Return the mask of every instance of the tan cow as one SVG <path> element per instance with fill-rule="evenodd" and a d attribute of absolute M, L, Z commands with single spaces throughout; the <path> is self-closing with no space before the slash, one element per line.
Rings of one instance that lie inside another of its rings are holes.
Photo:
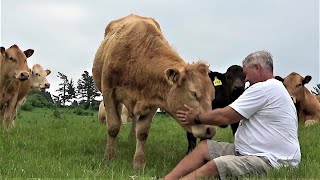
<path fill-rule="evenodd" d="M 21 96 L 25 97 L 28 93 L 30 89 L 31 90 L 42 90 L 50 88 L 50 84 L 47 79 L 46 76 L 48 76 L 51 72 L 51 71 L 47 69 L 45 71 L 42 66 L 38 64 L 34 64 L 31 70 L 30 79 L 25 81 L 21 83 L 22 89 L 21 87 L 19 93 L 21 93 Z M 25 100 L 25 98 L 22 100 L 21 100 L 19 104 L 23 104 L 22 102 L 26 101 Z"/>
<path fill-rule="evenodd" d="M 30 77 L 28 80 L 21 82 L 19 90 L 19 97 L 23 97 L 18 103 L 18 107 L 23 105 L 25 103 L 27 94 L 28 94 L 30 90 L 42 90 L 50 88 L 50 84 L 47 79 L 46 76 L 47 76 L 52 72 L 48 69 L 44 70 L 41 65 L 37 64 L 34 64 L 31 70 Z M 14 120 L 18 109 L 18 108 L 16 108 L 16 112 L 14 115 Z M 14 126 L 14 122 L 13 120 L 13 124 Z"/>
<path fill-rule="evenodd" d="M 121 120 L 123 124 L 127 123 L 128 122 L 132 122 L 131 129 L 128 138 L 136 137 L 135 136 L 135 131 L 136 121 L 138 118 L 131 113 L 129 113 L 127 108 L 122 104 L 119 105 L 122 107 L 117 108 L 119 112 L 118 112 L 121 116 Z M 105 102 L 101 101 L 99 106 L 98 119 L 100 123 L 106 125 L 107 117 L 105 108 L 104 103 Z"/>
<path fill-rule="evenodd" d="M 132 118 L 129 113 L 126 107 L 122 104 L 121 103 L 122 108 L 118 108 L 122 111 L 118 113 L 121 114 L 121 119 L 123 124 L 128 123 L 126 122 L 130 122 L 132 121 L 131 117 Z M 99 106 L 98 119 L 101 124 L 106 124 L 106 112 L 103 101 L 101 101 Z"/>
<path fill-rule="evenodd" d="M 24 98 L 20 92 L 22 82 L 29 79 L 29 68 L 27 63 L 27 59 L 33 54 L 34 50 L 30 49 L 26 50 L 27 51 L 22 52 L 17 45 L 13 45 L 5 51 L 5 47 L 0 47 L 1 57 L 2 58 L 0 74 L 0 122 L 5 124 L 7 129 L 11 128 L 14 115 L 15 115 L 18 102 Z"/>
<path fill-rule="evenodd" d="M 136 148 L 133 163 L 135 169 L 141 168 L 145 162 L 145 145 L 152 119 L 158 107 L 162 108 L 176 118 L 175 114 L 178 109 L 184 109 L 184 104 L 199 107 L 201 112 L 203 112 L 211 110 L 211 103 L 214 97 L 214 88 L 208 76 L 209 69 L 206 64 L 199 62 L 191 64 L 186 63 L 173 49 L 164 38 L 161 32 L 159 24 L 155 20 L 151 18 L 134 15 L 130 15 L 125 17 L 111 22 L 105 29 L 105 36 L 96 53 L 92 69 L 93 77 L 96 86 L 102 93 L 107 115 L 107 128 L 108 136 L 105 157 L 112 158 L 115 156 L 116 148 L 116 140 L 121 124 L 121 119 L 118 109 L 122 102 L 128 109 L 129 113 L 133 113 L 137 119 L 136 126 Z M 198 125 L 186 126 L 180 124 L 184 129 L 200 138 L 211 138 L 215 133 L 215 128 L 211 126 Z"/>
<path fill-rule="evenodd" d="M 318 100 L 304 85 L 310 82 L 310 81 L 312 77 L 308 75 L 304 77 L 299 74 L 295 72 L 292 72 L 292 73 L 285 77 L 284 79 L 278 76 L 275 78 L 277 79 L 283 82 L 283 83 L 288 91 L 294 102 L 297 109 L 297 111 L 299 122 L 308 125 L 312 124 L 319 121 L 320 119 L 320 104 Z"/>

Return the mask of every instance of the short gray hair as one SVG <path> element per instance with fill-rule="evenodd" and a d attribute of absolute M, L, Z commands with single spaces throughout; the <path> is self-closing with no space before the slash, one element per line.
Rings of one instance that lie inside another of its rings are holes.
<path fill-rule="evenodd" d="M 261 51 L 257 51 L 248 55 L 242 62 L 242 64 L 248 66 L 246 67 L 250 67 L 254 65 L 259 64 L 261 65 L 263 69 L 266 69 L 272 72 L 273 72 L 273 61 L 271 53 L 267 51 L 263 50 Z"/>

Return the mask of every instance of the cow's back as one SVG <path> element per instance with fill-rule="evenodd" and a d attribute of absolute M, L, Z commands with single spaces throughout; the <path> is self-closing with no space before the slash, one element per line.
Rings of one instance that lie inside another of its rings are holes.
<path fill-rule="evenodd" d="M 171 56 L 169 57 L 176 56 L 175 60 L 180 63 L 184 63 L 182 59 L 172 49 L 162 35 L 159 24 L 151 18 L 148 18 L 135 15 L 131 15 L 111 22 L 107 27 L 105 31 L 105 37 L 100 46 L 95 56 L 94 62 L 92 70 L 94 80 L 98 90 L 102 90 L 101 78 L 107 79 L 105 86 L 128 86 L 133 85 L 141 88 L 149 81 L 140 75 L 147 74 L 152 80 L 152 75 L 157 73 L 154 71 L 164 72 L 166 67 L 160 62 L 155 62 L 160 58 L 154 58 L 158 54 Z M 155 77 L 160 78 L 157 74 Z M 172 66 L 172 63 L 167 65 Z"/>

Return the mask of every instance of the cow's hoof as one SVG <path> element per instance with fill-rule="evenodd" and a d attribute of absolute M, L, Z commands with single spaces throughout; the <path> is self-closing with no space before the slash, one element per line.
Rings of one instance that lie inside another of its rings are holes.
<path fill-rule="evenodd" d="M 142 169 L 145 165 L 145 163 L 144 156 L 138 156 L 134 158 L 133 165 L 134 169 L 137 170 Z"/>

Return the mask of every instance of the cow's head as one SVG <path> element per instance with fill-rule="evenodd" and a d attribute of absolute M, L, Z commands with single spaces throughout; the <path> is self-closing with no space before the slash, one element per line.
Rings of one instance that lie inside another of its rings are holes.
<path fill-rule="evenodd" d="M 310 75 L 303 77 L 300 74 L 293 72 L 287 76 L 283 79 L 282 77 L 278 76 L 275 77 L 275 80 L 276 79 L 283 82 L 283 83 L 290 95 L 292 99 L 295 104 L 301 101 L 304 96 L 304 92 L 305 84 L 309 83 L 312 78 Z"/>
<path fill-rule="evenodd" d="M 31 79 L 31 88 L 34 89 L 48 89 L 50 86 L 50 84 L 47 79 L 46 76 L 50 74 L 51 72 L 49 69 L 45 70 L 38 64 L 36 64 L 32 67 L 31 72 L 31 76 L 30 81 Z"/>
<path fill-rule="evenodd" d="M 17 45 L 13 45 L 8 49 L 6 51 L 4 47 L 0 47 L 0 50 L 2 58 L 1 73 L 5 75 L 7 77 L 5 78 L 13 79 L 17 79 L 21 81 L 28 80 L 29 78 L 29 68 L 27 64 L 27 58 L 28 58 L 33 55 L 34 50 L 30 49 L 26 50 L 27 51 L 22 52 Z"/>
<path fill-rule="evenodd" d="M 214 98 L 215 91 L 210 79 L 208 75 L 209 69 L 207 65 L 198 61 L 197 63 L 189 64 L 185 67 L 181 69 L 170 68 L 165 71 L 166 77 L 168 82 L 171 87 L 167 99 L 169 110 L 176 119 L 175 114 L 177 110 L 186 110 L 184 103 L 192 107 L 198 107 L 201 113 L 211 110 L 211 103 Z M 202 138 L 210 138 L 215 134 L 215 130 L 213 126 L 196 125 L 192 126 L 186 126 L 182 125 L 183 128 L 192 133 L 197 137 Z"/>
<path fill-rule="evenodd" d="M 246 77 L 241 66 L 235 65 L 231 65 L 227 70 L 225 74 L 225 76 L 227 84 L 229 90 L 231 90 L 231 94 L 235 94 L 240 93 L 241 95 L 244 90 L 245 84 L 245 79 Z"/>

